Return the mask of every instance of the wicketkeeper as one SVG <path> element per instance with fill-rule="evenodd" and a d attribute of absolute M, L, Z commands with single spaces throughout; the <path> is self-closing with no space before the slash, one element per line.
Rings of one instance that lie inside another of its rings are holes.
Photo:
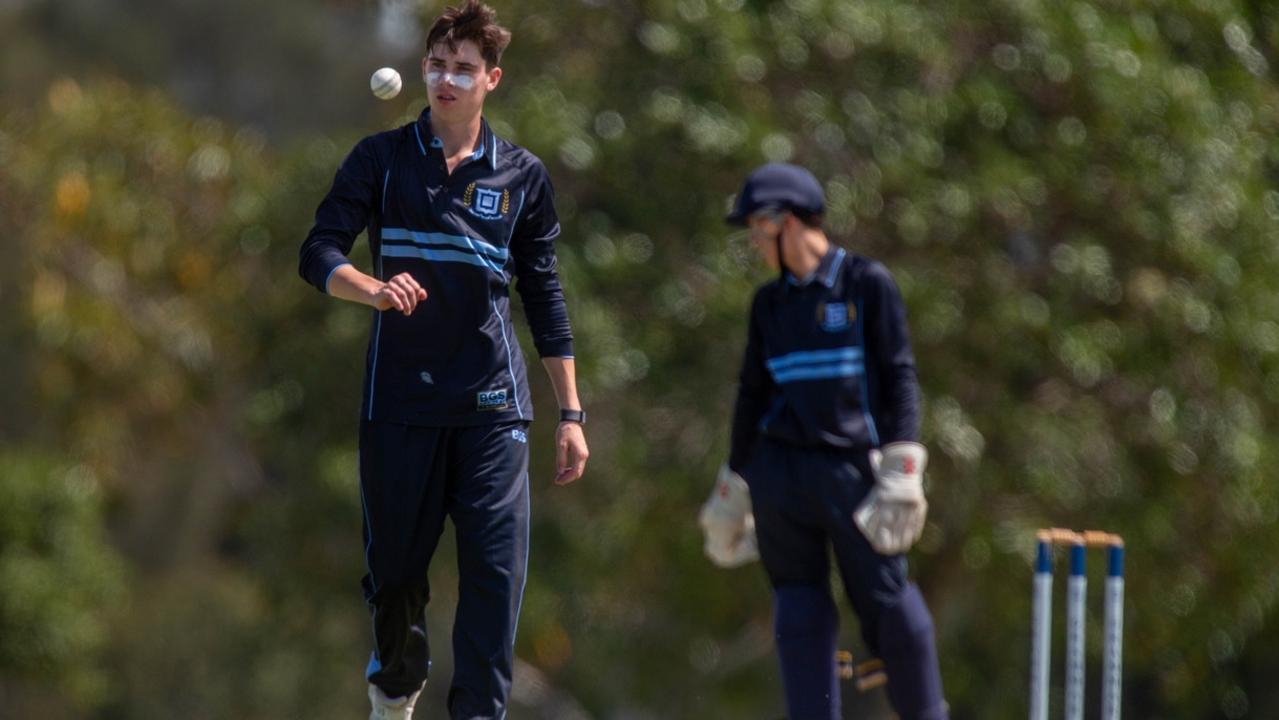
<path fill-rule="evenodd" d="M 908 580 L 905 554 L 922 532 L 927 507 L 921 479 L 928 454 L 918 442 L 919 395 L 903 300 L 884 265 L 833 245 L 823 231 L 824 193 L 809 171 L 789 164 L 767 164 L 750 173 L 727 222 L 749 227 L 754 247 L 781 276 L 758 289 L 754 296 L 732 430 L 730 458 L 700 519 L 707 532 L 707 553 L 720 565 L 736 565 L 759 556 L 774 590 L 775 631 L 789 720 L 837 720 L 842 714 L 835 656 L 839 615 L 830 593 L 828 548 L 832 550 L 867 646 L 884 661 L 890 700 L 902 720 L 940 720 L 948 717 L 934 642 L 932 619 L 918 588 Z"/>

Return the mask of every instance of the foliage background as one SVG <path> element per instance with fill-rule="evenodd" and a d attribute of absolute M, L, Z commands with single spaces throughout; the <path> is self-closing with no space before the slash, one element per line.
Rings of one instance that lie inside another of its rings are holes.
<path fill-rule="evenodd" d="M 911 561 L 935 616 L 954 718 L 1011 718 L 1025 712 L 1032 533 L 1039 526 L 1103 527 L 1129 542 L 1125 714 L 1138 718 L 1277 717 L 1279 492 L 1270 478 L 1279 387 L 1279 85 L 1279 6 L 1241 0 L 931 1 L 869 0 L 531 0 L 497 5 L 516 36 L 488 115 L 500 132 L 537 153 L 552 169 L 566 231 L 559 246 L 575 329 L 593 453 L 587 479 L 569 489 L 551 487 L 550 423 L 534 424 L 534 553 L 520 630 L 514 718 L 775 718 L 783 712 L 770 648 L 770 599 L 759 567 L 717 572 L 702 558 L 694 515 L 724 450 L 748 292 L 767 277 L 720 219 L 744 172 L 766 159 L 805 163 L 826 181 L 832 236 L 889 264 L 907 299 L 926 402 L 924 439 L 933 450 L 930 524 Z M 413 118 L 424 102 L 417 84 L 387 104 L 367 93 L 366 75 L 387 64 L 414 78 L 422 30 L 441 2 L 10 0 L 0 8 L 0 398 L 0 706 L 15 718 L 360 717 L 368 624 L 361 600 L 355 418 L 369 313 L 326 299 L 296 279 L 296 250 L 339 161 L 359 137 Z M 438 711 L 449 675 L 447 632 L 454 598 L 446 589 L 430 608 L 438 668 L 425 707 Z M 848 694 L 847 716 L 885 717 L 882 696 Z M 433 569 L 437 588 L 453 587 L 453 547 L 446 542 Z M 533 377 L 542 415 L 554 407 L 543 376 Z M 1092 624 L 1090 663 L 1099 667 L 1099 621 Z M 850 614 L 842 633 L 858 649 Z"/>

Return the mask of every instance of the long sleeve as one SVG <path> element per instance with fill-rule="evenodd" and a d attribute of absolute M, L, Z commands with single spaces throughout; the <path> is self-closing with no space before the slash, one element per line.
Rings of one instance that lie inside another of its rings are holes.
<path fill-rule="evenodd" d="M 759 325 L 759 317 L 762 294 L 757 294 L 752 304 L 747 344 L 744 352 L 732 425 L 729 458 L 729 468 L 740 475 L 754 449 L 760 430 L 760 423 L 774 390 L 773 381 L 766 368 L 763 341 Z"/>
<path fill-rule="evenodd" d="M 367 226 L 375 205 L 378 191 L 377 165 L 372 138 L 366 138 L 355 147 L 339 167 L 330 191 L 317 208 L 314 224 L 300 249 L 299 275 L 322 292 L 327 292 L 327 282 L 335 269 L 349 263 L 347 259 L 356 238 Z"/>
<path fill-rule="evenodd" d="M 914 358 L 910 343 L 904 302 L 896 285 L 888 271 L 881 264 L 873 263 L 864 276 L 864 306 L 868 351 L 874 368 L 871 404 L 881 444 L 898 441 L 918 439 L 920 412 L 920 395 Z"/>
<path fill-rule="evenodd" d="M 534 343 L 540 357 L 573 357 L 572 333 L 562 287 L 558 275 L 554 243 L 561 231 L 554 205 L 554 191 L 545 168 L 538 162 L 522 202 L 522 209 L 511 244 L 516 286 L 521 298 Z"/>

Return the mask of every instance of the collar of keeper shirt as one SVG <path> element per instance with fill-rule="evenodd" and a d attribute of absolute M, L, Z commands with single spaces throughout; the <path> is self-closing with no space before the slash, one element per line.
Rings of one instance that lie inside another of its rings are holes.
<path fill-rule="evenodd" d="M 395 311 L 375 312 L 367 360 L 364 411 L 366 419 L 439 426 L 484 424 L 533 419 L 524 359 L 511 322 L 509 288 L 515 280 L 540 356 L 572 357 L 571 333 L 556 270 L 554 240 L 560 233 L 549 178 L 541 162 L 532 153 L 497 137 L 483 120 L 477 149 L 448 173 L 441 141 L 431 133 L 429 108 L 414 123 L 366 139 L 370 159 L 350 169 L 351 157 L 343 164 L 328 203 L 346 172 L 371 176 L 375 197 L 368 224 L 376 276 L 384 280 L 407 271 L 427 290 L 428 297 L 409 317 Z M 326 206 L 317 211 L 317 227 Z"/>

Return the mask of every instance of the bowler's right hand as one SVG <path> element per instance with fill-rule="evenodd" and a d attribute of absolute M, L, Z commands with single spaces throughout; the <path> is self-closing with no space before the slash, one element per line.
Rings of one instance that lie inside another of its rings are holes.
<path fill-rule="evenodd" d="M 407 316 L 411 314 L 416 307 L 418 303 L 427 299 L 428 294 L 412 276 L 406 272 L 394 276 L 387 281 L 383 282 L 372 291 L 370 304 L 380 311 L 395 309 Z"/>

